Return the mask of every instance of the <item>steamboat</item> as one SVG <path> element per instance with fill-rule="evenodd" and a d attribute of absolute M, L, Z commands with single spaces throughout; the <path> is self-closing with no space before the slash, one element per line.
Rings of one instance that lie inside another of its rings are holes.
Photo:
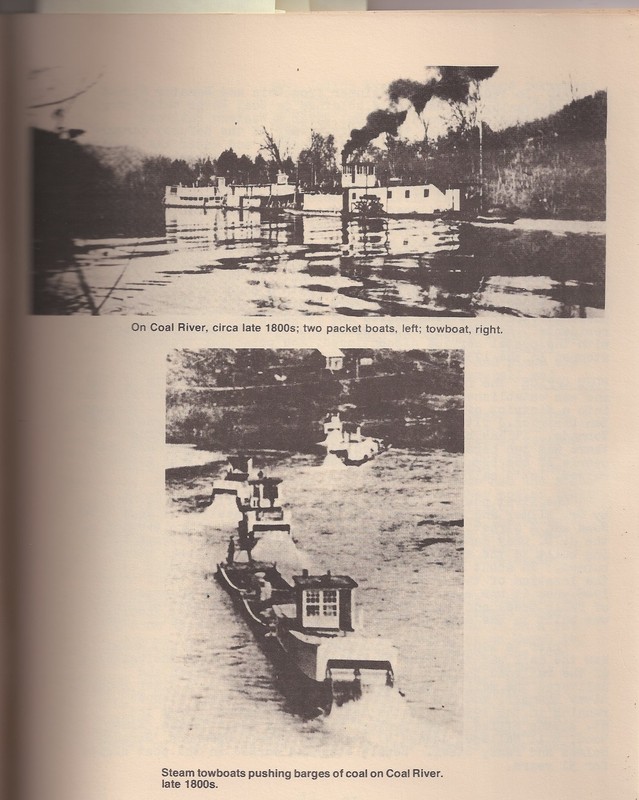
<path fill-rule="evenodd" d="M 361 425 L 344 421 L 338 413 L 328 413 L 323 423 L 325 438 L 320 444 L 326 448 L 327 454 L 334 455 L 346 466 L 360 466 L 371 460 L 386 448 L 383 440 L 363 435 L 361 429 Z"/>
<path fill-rule="evenodd" d="M 217 497 L 230 496 L 242 500 L 248 501 L 249 493 L 249 482 L 250 478 L 253 473 L 253 459 L 250 457 L 241 455 L 228 456 L 228 466 L 226 472 L 222 478 L 214 481 L 210 502 L 214 503 Z"/>
<path fill-rule="evenodd" d="M 280 172 L 273 183 L 235 184 L 227 184 L 224 177 L 212 177 L 207 185 L 197 186 L 169 185 L 165 187 L 164 206 L 168 208 L 195 208 L 205 210 L 219 208 L 243 209 L 247 210 L 276 208 L 293 202 L 296 189 L 285 173 Z"/>

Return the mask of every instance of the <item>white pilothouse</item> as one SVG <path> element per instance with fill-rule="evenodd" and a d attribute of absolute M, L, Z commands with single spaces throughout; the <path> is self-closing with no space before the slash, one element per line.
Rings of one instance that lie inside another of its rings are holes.
<path fill-rule="evenodd" d="M 385 449 L 384 442 L 380 439 L 363 435 L 360 425 L 341 420 L 340 413 L 328 413 L 323 424 L 325 438 L 321 443 L 326 449 L 328 454 L 334 455 L 343 463 L 348 466 L 359 466 L 369 461 Z"/>

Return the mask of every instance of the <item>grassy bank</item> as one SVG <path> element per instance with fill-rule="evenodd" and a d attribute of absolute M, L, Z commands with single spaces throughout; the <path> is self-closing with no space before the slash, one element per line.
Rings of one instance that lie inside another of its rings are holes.
<path fill-rule="evenodd" d="M 259 358 L 263 361 L 266 352 L 268 363 L 253 371 L 245 364 L 241 370 L 234 369 L 233 352 L 244 360 L 251 351 L 206 351 L 217 363 L 204 370 L 194 362 L 194 353 L 181 351 L 172 355 L 167 403 L 167 442 L 172 443 L 194 443 L 203 448 L 230 451 L 258 449 L 273 449 L 306 452 L 314 449 L 323 437 L 321 421 L 329 410 L 340 408 L 344 419 L 362 423 L 365 433 L 383 438 L 396 447 L 440 448 L 455 452 L 463 451 L 463 369 L 459 353 L 449 365 L 443 351 L 398 354 L 387 351 L 346 351 L 345 367 L 335 374 L 327 370 L 323 358 L 315 351 L 260 351 Z M 360 364 L 361 358 L 370 359 L 372 363 Z"/>

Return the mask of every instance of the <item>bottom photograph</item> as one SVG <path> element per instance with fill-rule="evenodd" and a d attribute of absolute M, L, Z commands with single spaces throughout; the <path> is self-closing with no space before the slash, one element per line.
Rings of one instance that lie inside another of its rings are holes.
<path fill-rule="evenodd" d="M 463 713 L 463 526 L 464 364 L 461 350 L 329 349 L 179 349 L 168 356 L 166 408 L 167 582 L 171 658 L 165 719 L 168 736 L 177 748 L 213 747 L 218 754 L 335 756 L 409 753 L 413 749 L 455 754 L 461 752 Z"/>

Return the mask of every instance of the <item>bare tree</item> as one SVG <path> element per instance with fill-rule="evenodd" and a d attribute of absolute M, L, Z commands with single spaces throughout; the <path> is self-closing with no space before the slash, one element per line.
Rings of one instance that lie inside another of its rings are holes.
<path fill-rule="evenodd" d="M 272 133 L 263 126 L 262 131 L 263 140 L 259 150 L 267 153 L 270 157 L 273 163 L 277 166 L 278 170 L 282 170 L 283 164 L 279 146 Z"/>

